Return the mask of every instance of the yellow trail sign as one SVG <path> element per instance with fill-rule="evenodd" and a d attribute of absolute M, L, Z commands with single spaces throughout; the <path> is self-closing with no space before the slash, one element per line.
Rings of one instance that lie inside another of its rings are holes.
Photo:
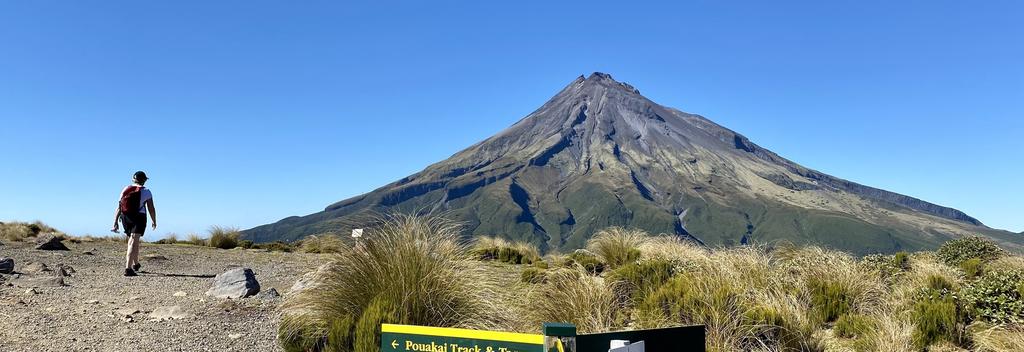
<path fill-rule="evenodd" d="M 382 324 L 381 347 L 382 352 L 528 352 L 543 352 L 544 335 L 529 334 L 450 328 L 389 324 Z"/>

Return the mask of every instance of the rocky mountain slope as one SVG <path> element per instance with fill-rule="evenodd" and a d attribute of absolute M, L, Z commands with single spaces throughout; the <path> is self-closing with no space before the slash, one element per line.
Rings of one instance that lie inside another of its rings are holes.
<path fill-rule="evenodd" d="M 598 229 L 616 225 L 684 236 L 709 245 L 726 245 L 783 240 L 799 243 L 816 243 L 858 253 L 934 248 L 947 239 L 973 233 L 990 236 L 1008 248 L 1021 249 L 1022 235 L 991 229 L 962 211 L 845 180 L 798 165 L 703 117 L 659 105 L 642 96 L 638 90 L 601 72 L 575 79 L 541 107 L 507 129 L 417 173 L 370 192 L 329 205 L 322 212 L 300 217 L 291 217 L 245 231 L 244 236 L 255 241 L 294 240 L 310 234 L 345 231 L 362 225 L 378 212 L 443 212 L 466 223 L 466 235 L 500 235 L 533 243 L 546 250 L 577 248 Z"/>

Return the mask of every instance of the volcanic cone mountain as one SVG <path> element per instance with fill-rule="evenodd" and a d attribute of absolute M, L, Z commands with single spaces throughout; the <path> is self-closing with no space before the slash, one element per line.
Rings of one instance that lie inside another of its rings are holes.
<path fill-rule="evenodd" d="M 600 72 L 586 77 L 580 76 L 534 112 L 503 131 L 417 173 L 359 196 L 329 205 L 324 211 L 301 217 L 292 217 L 245 231 L 244 236 L 254 241 L 295 240 L 307 235 L 330 232 L 340 233 L 359 226 L 374 214 L 393 212 L 445 212 L 447 216 L 466 222 L 466 235 L 496 235 L 531 242 L 546 250 L 578 248 L 598 230 L 611 226 L 640 228 L 650 232 L 680 235 L 713 246 L 784 240 L 796 243 L 814 243 L 859 253 L 934 248 L 946 240 L 969 234 L 986 234 L 1010 249 L 1021 249 L 1022 235 L 991 229 L 961 211 L 830 176 L 798 165 L 703 117 L 659 105 L 642 96 L 637 89 Z"/>

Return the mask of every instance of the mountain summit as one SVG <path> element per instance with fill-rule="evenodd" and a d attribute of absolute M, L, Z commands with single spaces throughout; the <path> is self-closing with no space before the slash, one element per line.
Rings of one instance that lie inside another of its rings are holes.
<path fill-rule="evenodd" d="M 575 79 L 542 106 L 507 129 L 417 173 L 359 196 L 329 205 L 324 211 L 301 217 L 292 217 L 245 231 L 244 236 L 255 241 L 294 240 L 310 234 L 337 232 L 360 225 L 370 214 L 393 211 L 403 212 L 436 211 L 465 222 L 467 235 L 499 235 L 536 244 L 545 250 L 579 248 L 594 232 L 609 226 L 637 227 L 651 232 L 677 234 L 712 246 L 783 240 L 799 243 L 815 243 L 858 253 L 934 248 L 951 238 L 978 233 L 990 236 L 1009 248 L 1021 249 L 1022 236 L 988 228 L 963 212 L 903 195 L 854 183 L 800 166 L 703 117 L 659 105 L 642 96 L 634 86 L 614 80 L 610 74 L 597 72 Z"/>

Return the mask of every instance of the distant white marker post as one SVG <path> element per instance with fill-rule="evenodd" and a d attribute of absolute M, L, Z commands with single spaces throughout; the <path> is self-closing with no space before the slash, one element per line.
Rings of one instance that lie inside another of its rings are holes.
<path fill-rule="evenodd" d="M 359 241 L 363 234 L 363 229 L 359 228 L 361 229 L 353 229 L 351 235 L 351 237 L 355 239 L 356 246 L 358 246 L 360 242 Z"/>

